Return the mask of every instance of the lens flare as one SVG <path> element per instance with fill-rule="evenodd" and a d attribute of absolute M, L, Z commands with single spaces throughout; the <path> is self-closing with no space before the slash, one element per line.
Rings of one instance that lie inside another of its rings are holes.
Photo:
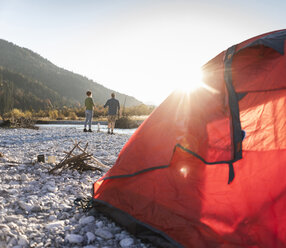
<path fill-rule="evenodd" d="M 186 178 L 188 174 L 188 168 L 186 167 L 182 167 L 180 170 L 180 171 L 184 178 Z"/>
<path fill-rule="evenodd" d="M 202 70 L 201 68 L 195 69 L 191 70 L 189 75 L 187 79 L 186 77 L 186 80 L 179 82 L 177 82 L 177 86 L 176 90 L 186 93 L 189 93 L 194 91 L 198 89 L 199 88 L 204 86 L 203 79 L 203 75 Z"/>

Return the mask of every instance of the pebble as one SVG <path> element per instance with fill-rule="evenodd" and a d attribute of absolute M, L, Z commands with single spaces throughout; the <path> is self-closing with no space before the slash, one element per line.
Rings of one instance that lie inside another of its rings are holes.
<path fill-rule="evenodd" d="M 64 226 L 64 221 L 54 221 L 56 222 L 52 222 L 45 225 L 46 228 L 49 229 L 59 228 Z"/>
<path fill-rule="evenodd" d="M 48 218 L 49 221 L 53 221 L 57 219 L 57 216 L 55 215 L 50 215 Z"/>
<path fill-rule="evenodd" d="M 4 224 L 0 224 L 0 230 L 3 231 L 7 232 L 11 230 L 10 229 L 8 225 Z"/>
<path fill-rule="evenodd" d="M 96 221 L 96 226 L 99 228 L 103 227 L 104 224 L 103 221 Z"/>
<path fill-rule="evenodd" d="M 48 191 L 53 193 L 57 192 L 58 188 L 56 186 L 48 185 L 46 186 L 48 187 L 46 187 Z"/>
<path fill-rule="evenodd" d="M 95 236 L 93 233 L 89 232 L 86 233 L 87 239 L 88 244 L 89 244 L 94 241 L 96 237 Z"/>
<path fill-rule="evenodd" d="M 27 246 L 28 244 L 28 240 L 26 236 L 25 235 L 21 235 L 19 238 L 18 245 L 23 246 Z"/>
<path fill-rule="evenodd" d="M 42 210 L 41 206 L 37 205 L 34 205 L 31 210 L 31 212 L 33 212 L 37 213 L 42 211 Z"/>
<path fill-rule="evenodd" d="M 113 238 L 113 235 L 110 231 L 102 229 L 97 229 L 96 231 L 95 229 L 95 233 L 94 231 L 95 235 L 96 235 L 104 239 L 109 239 Z"/>
<path fill-rule="evenodd" d="M 28 178 L 26 174 L 22 174 L 21 176 L 21 180 L 24 181 L 28 181 L 29 178 Z"/>
<path fill-rule="evenodd" d="M 131 247 L 130 246 L 134 244 L 134 240 L 131 238 L 124 238 L 126 239 L 122 239 L 119 244 L 121 244 L 119 245 L 123 248 Z"/>
<path fill-rule="evenodd" d="M 18 203 L 21 209 L 26 210 L 24 211 L 29 211 L 34 207 L 30 204 L 26 203 L 22 201 L 18 201 Z"/>
<path fill-rule="evenodd" d="M 95 221 L 95 218 L 93 216 L 89 216 L 85 217 L 86 216 L 82 217 L 79 221 L 79 224 L 84 225 L 89 224 L 87 223 L 91 223 Z"/>
<path fill-rule="evenodd" d="M 65 238 L 68 242 L 73 243 L 81 243 L 83 241 L 83 237 L 81 235 L 73 234 L 68 234 L 68 236 L 67 234 Z"/>

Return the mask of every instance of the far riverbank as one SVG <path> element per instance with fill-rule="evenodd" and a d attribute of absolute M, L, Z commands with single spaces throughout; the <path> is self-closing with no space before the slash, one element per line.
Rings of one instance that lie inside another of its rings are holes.
<path fill-rule="evenodd" d="M 85 121 L 83 120 L 38 120 L 37 119 L 36 124 L 53 124 L 66 125 L 64 124 L 71 125 L 83 125 Z M 107 121 L 94 121 L 93 120 L 92 125 L 97 125 L 99 123 L 101 125 L 107 125 Z"/>
<path fill-rule="evenodd" d="M 12 124 L 15 123 L 18 125 L 12 125 L 15 127 L 27 127 L 27 125 L 23 125 L 23 123 L 25 124 L 40 125 L 78 125 L 76 126 L 84 125 L 85 121 L 85 119 L 79 119 L 75 120 L 67 119 L 57 120 L 53 120 L 46 118 L 48 119 L 23 119 L 25 120 L 19 119 L 14 119 L 12 120 Z M 148 116 L 134 116 L 130 117 L 122 117 L 120 118 L 116 121 L 115 128 L 126 129 L 131 129 L 138 128 L 145 120 Z M 92 121 L 92 125 L 95 126 L 101 125 L 106 125 L 107 127 L 108 121 L 107 123 L 107 118 L 102 118 L 100 119 L 95 119 Z M 3 120 L 0 120 L 0 127 L 3 127 Z M 4 126 L 8 127 L 11 122 Z"/>

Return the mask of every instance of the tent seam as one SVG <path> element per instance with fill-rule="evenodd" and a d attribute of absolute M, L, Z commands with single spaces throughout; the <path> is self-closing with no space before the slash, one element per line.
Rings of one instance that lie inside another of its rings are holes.
<path fill-rule="evenodd" d="M 230 160 L 213 162 L 209 162 L 196 153 L 186 148 L 180 144 L 179 143 L 174 146 L 173 153 L 174 154 L 175 151 L 177 147 L 192 155 L 201 160 L 204 164 L 208 165 L 227 164 L 231 164 L 237 161 L 238 160 Z M 164 165 L 152 167 L 149 168 L 144 170 L 138 171 L 134 173 L 130 174 L 120 175 L 107 177 L 97 180 L 100 181 L 110 179 L 114 179 L 131 177 L 147 172 L 158 169 L 164 169 L 169 167 L 170 165 L 170 163 L 166 165 Z M 172 156 L 173 158 L 173 154 Z"/>

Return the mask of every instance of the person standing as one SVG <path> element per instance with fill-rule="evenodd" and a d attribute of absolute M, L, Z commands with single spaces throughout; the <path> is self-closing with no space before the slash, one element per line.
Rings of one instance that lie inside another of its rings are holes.
<path fill-rule="evenodd" d="M 86 120 L 85 118 L 84 128 L 83 132 L 92 132 L 91 128 L 92 122 L 93 113 L 94 107 L 95 106 L 92 98 L 92 94 L 91 91 L 87 91 L 86 94 L 87 96 L 85 100 L 85 107 L 86 109 L 85 114 Z M 88 131 L 86 128 L 88 124 L 89 128 Z"/>
<path fill-rule="evenodd" d="M 119 102 L 116 98 L 115 100 L 115 95 L 113 92 L 111 95 L 111 98 L 105 103 L 104 108 L 108 107 L 108 134 L 114 134 L 113 132 L 115 125 L 116 119 L 116 115 L 117 117 L 117 114 L 119 119 L 119 114 L 120 106 Z"/>

